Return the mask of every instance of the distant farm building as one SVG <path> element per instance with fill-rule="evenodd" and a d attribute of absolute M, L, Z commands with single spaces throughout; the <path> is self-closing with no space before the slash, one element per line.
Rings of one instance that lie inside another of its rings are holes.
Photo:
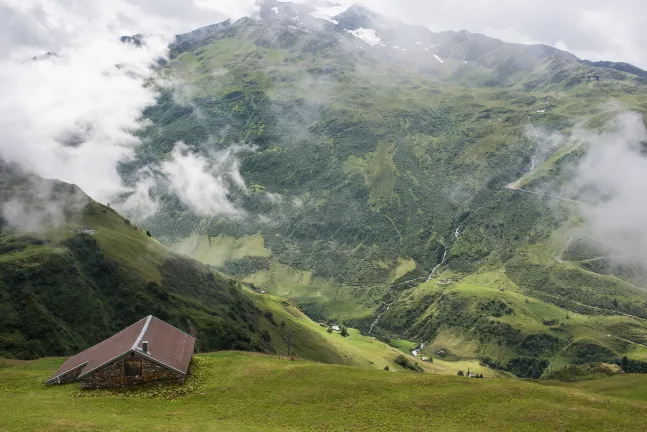
<path fill-rule="evenodd" d="M 335 331 L 341 331 L 341 328 L 337 325 L 333 325 L 332 328 Z"/>
<path fill-rule="evenodd" d="M 587 80 L 592 81 L 600 81 L 600 76 L 598 75 L 589 75 L 588 77 L 587 75 Z"/>
<path fill-rule="evenodd" d="M 119 387 L 156 380 L 164 380 L 179 383 L 183 383 L 188 373 L 194 350 L 195 338 L 170 325 L 152 316 L 148 316 L 100 343 L 84 351 L 69 358 L 45 384 L 61 384 L 77 381 L 81 382 L 83 387 L 90 388 Z"/>

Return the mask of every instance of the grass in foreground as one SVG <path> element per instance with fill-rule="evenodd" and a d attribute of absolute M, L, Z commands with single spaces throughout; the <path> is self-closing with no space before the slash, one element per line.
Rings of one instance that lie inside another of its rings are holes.
<path fill-rule="evenodd" d="M 647 419 L 647 403 L 644 398 L 620 399 L 625 395 L 605 388 L 603 383 L 623 379 L 638 392 L 647 386 L 646 376 L 616 377 L 591 383 L 542 385 L 520 380 L 486 379 L 479 380 L 447 376 L 379 371 L 301 361 L 293 362 L 272 357 L 241 353 L 224 352 L 196 357 L 199 366 L 196 379 L 188 385 L 191 392 L 171 400 L 163 399 L 166 393 L 146 387 L 119 393 L 79 391 L 76 385 L 44 388 L 42 384 L 59 362 L 51 359 L 0 369 L 0 431 L 76 431 L 207 430 L 229 431 L 270 430 L 466 430 L 573 431 L 640 430 Z"/>

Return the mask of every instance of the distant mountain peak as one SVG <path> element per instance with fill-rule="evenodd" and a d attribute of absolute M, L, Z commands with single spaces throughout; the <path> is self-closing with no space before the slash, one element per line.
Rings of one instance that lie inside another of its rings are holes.
<path fill-rule="evenodd" d="M 132 44 L 138 47 L 141 47 L 144 43 L 144 36 L 141 34 L 135 34 L 137 35 L 127 36 L 122 36 L 120 39 L 122 43 L 128 44 Z"/>
<path fill-rule="evenodd" d="M 388 24 L 395 24 L 395 22 L 391 23 L 388 23 L 385 17 L 372 11 L 369 9 L 360 5 L 355 4 L 333 18 L 338 22 L 339 26 L 346 30 L 356 30 L 360 28 L 372 29 L 376 31 Z"/>
<path fill-rule="evenodd" d="M 46 53 L 41 55 L 35 56 L 30 59 L 32 61 L 38 61 L 47 60 L 53 58 L 58 57 L 58 54 L 54 52 L 48 52 Z"/>

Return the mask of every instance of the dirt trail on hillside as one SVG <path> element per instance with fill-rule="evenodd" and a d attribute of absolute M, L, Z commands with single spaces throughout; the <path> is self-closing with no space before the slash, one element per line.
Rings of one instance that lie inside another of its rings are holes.
<path fill-rule="evenodd" d="M 536 195 L 555 199 L 567 202 L 589 206 L 590 204 L 580 201 L 555 195 L 526 190 L 520 188 L 521 178 L 515 182 L 506 185 L 506 189 L 519 192 Z"/>

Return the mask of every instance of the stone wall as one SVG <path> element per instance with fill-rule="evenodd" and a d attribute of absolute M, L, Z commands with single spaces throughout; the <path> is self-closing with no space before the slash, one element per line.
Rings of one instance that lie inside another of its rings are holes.
<path fill-rule="evenodd" d="M 136 384 L 157 380 L 164 380 L 183 384 L 185 376 L 178 372 L 168 369 L 137 354 L 129 354 L 104 366 L 91 374 L 80 379 L 83 388 L 121 387 Z M 125 362 L 126 358 L 131 359 L 138 359 L 142 361 L 141 376 L 137 377 L 125 377 Z"/>

